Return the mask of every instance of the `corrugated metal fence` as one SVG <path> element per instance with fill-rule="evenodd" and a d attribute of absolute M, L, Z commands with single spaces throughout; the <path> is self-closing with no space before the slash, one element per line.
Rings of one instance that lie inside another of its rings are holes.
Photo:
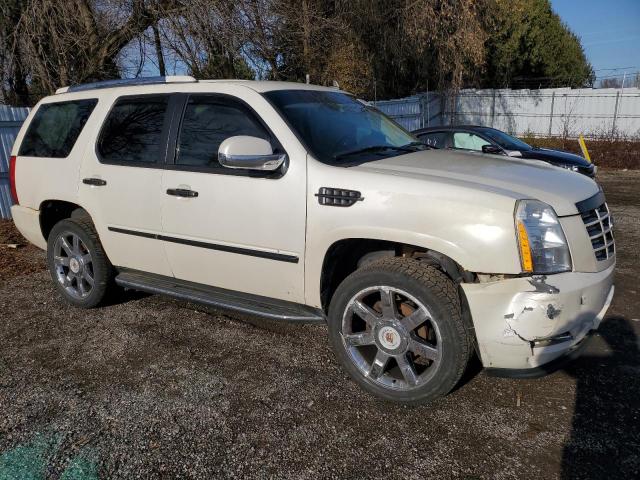
<path fill-rule="evenodd" d="M 576 137 L 581 134 L 588 136 L 605 135 L 614 133 L 630 136 L 640 136 L 640 88 L 612 89 L 577 89 L 561 88 L 534 90 L 462 90 L 453 98 L 448 98 L 432 92 L 401 99 L 375 102 L 375 106 L 396 120 L 406 128 L 412 130 L 423 127 L 453 124 L 474 124 L 494 127 L 516 135 L 555 136 Z"/>
<path fill-rule="evenodd" d="M 12 147 L 21 125 L 26 118 L 29 112 L 29 108 L 18 108 L 0 105 L 0 218 L 11 218 L 10 209 L 12 204 L 11 199 L 9 181 L 9 158 Z"/>

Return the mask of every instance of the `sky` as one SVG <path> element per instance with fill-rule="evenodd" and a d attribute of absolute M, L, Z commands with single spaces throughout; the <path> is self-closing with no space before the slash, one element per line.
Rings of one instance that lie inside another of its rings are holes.
<path fill-rule="evenodd" d="M 580 39 L 588 59 L 591 63 L 598 78 L 616 76 L 621 79 L 624 72 L 631 73 L 640 72 L 640 0 L 551 0 L 553 9 Z M 624 70 L 620 67 L 634 67 Z"/>

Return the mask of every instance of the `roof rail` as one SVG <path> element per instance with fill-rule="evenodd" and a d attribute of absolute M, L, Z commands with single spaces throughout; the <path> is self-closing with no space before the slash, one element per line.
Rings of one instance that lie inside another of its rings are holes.
<path fill-rule="evenodd" d="M 156 76 L 154 77 L 142 77 L 130 79 L 116 79 L 89 83 L 63 87 L 56 90 L 56 94 L 60 94 L 64 93 L 90 90 L 126 86 L 134 86 L 173 83 L 185 83 L 198 82 L 193 76 Z"/>

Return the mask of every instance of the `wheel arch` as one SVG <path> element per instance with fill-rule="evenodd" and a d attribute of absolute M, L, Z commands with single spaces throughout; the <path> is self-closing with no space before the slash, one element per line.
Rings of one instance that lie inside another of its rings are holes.
<path fill-rule="evenodd" d="M 82 217 L 87 217 L 93 221 L 89 213 L 80 205 L 76 203 L 68 201 L 53 199 L 49 199 L 41 202 L 39 208 L 40 216 L 39 214 L 40 227 L 43 238 L 47 241 L 49 235 L 55 224 L 64 219 Z"/>
<path fill-rule="evenodd" d="M 332 297 L 339 284 L 350 274 L 360 267 L 384 257 L 405 257 L 415 258 L 435 266 L 444 272 L 456 285 L 464 281 L 473 281 L 476 275 L 467 271 L 455 260 L 439 251 L 422 246 L 394 241 L 355 237 L 337 240 L 327 247 L 324 253 L 320 273 L 318 296 L 321 308 L 326 312 Z"/>

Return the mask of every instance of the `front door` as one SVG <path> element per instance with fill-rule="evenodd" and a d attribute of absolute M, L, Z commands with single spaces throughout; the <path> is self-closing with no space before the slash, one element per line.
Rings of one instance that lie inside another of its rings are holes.
<path fill-rule="evenodd" d="M 176 128 L 174 163 L 167 167 L 162 178 L 163 205 L 162 210 L 163 241 L 172 270 L 177 278 L 232 290 L 298 302 L 304 302 L 304 259 L 306 204 L 306 156 L 297 149 L 281 172 L 263 172 L 235 170 L 222 167 L 218 161 L 218 147 L 226 138 L 239 135 L 257 136 L 270 141 L 275 152 L 284 152 L 282 145 L 253 109 L 233 96 L 199 94 L 185 97 L 185 106 Z M 267 103 L 260 97 L 263 109 Z"/>
<path fill-rule="evenodd" d="M 80 202 L 90 213 L 98 230 L 98 234 L 111 262 L 115 265 L 165 275 L 172 275 L 162 242 L 155 238 L 161 232 L 161 184 L 169 126 L 171 95 L 144 95 L 134 97 L 128 96 L 120 97 L 107 114 L 100 131 L 96 145 L 89 146 L 81 169 Z"/>

